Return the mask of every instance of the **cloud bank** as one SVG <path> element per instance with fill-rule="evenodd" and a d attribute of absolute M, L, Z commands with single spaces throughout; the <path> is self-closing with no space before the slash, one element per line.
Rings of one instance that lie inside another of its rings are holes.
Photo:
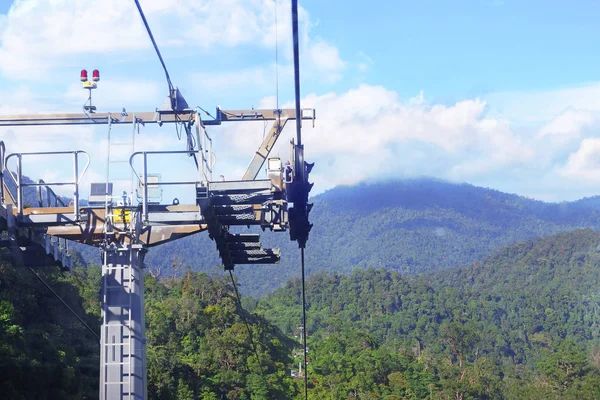
<path fill-rule="evenodd" d="M 303 78 L 312 83 L 312 92 L 303 96 L 302 106 L 318 109 L 315 129 L 305 122 L 303 132 L 307 159 L 318 162 L 312 174 L 316 191 L 367 180 L 425 176 L 468 182 L 547 200 L 569 200 L 598 193 L 596 186 L 600 181 L 600 83 L 533 92 L 500 92 L 447 104 L 432 102 L 423 91 L 406 98 L 390 87 L 355 81 L 374 65 L 371 57 L 357 49 L 353 68 L 333 42 L 313 34 L 317 23 L 307 10 L 300 9 Z M 6 15 L 0 16 L 0 84 L 11 89 L 0 92 L 0 114 L 51 111 L 79 111 L 85 97 L 78 85 L 65 78 L 80 66 L 108 62 L 116 77 L 101 82 L 101 88 L 94 94 L 96 103 L 102 110 L 134 106 L 152 109 L 162 103 L 166 85 L 160 75 L 154 80 L 127 72 L 142 64 L 160 71 L 152 47 L 133 3 L 117 0 L 71 1 L 16 0 Z M 280 81 L 289 85 L 292 78 L 289 9 L 287 2 L 270 0 L 176 1 L 142 0 L 142 6 L 163 52 L 176 58 L 190 80 L 181 88 L 191 104 L 208 90 L 220 99 L 251 98 L 256 107 L 275 108 L 275 97 L 255 96 L 273 83 L 274 63 L 260 58 L 273 50 L 276 40 L 280 47 Z M 0 129 L 0 140 L 7 142 L 10 151 L 61 150 L 74 147 L 93 152 L 98 160 L 93 164 L 89 179 L 102 179 L 106 129 L 86 127 L 64 129 L 55 127 Z M 260 124 L 233 124 L 210 128 L 218 155 L 217 173 L 232 179 L 240 177 L 268 127 Z M 176 139 L 174 129 L 146 127 L 139 136 L 137 150 L 182 149 L 184 144 Z M 223 68 L 197 62 L 199 56 L 221 51 L 233 60 Z M 294 123 L 289 123 L 274 153 L 287 159 L 289 138 L 294 134 Z M 30 172 L 38 177 L 69 175 L 55 168 L 35 168 Z M 183 168 L 184 164 L 172 163 L 156 166 L 168 170 Z M 281 99 L 280 107 L 293 107 L 289 93 Z"/>

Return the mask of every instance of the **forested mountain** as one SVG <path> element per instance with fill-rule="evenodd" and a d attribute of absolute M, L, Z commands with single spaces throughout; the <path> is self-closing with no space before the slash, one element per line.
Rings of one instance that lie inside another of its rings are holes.
<path fill-rule="evenodd" d="M 514 242 L 580 228 L 600 229 L 600 199 L 592 198 L 569 203 L 552 204 L 465 184 L 456 184 L 430 179 L 415 179 L 335 188 L 315 197 L 310 219 L 314 224 L 306 250 L 307 274 L 327 271 L 348 273 L 354 268 L 380 267 L 412 274 L 469 264 L 486 256 L 502 246 Z M 288 235 L 265 232 L 262 236 L 263 246 L 282 248 L 282 261 L 279 265 L 236 266 L 243 293 L 257 297 L 273 291 L 285 282 L 299 274 L 299 252 L 296 244 L 289 241 Z M 163 245 L 149 251 L 147 265 L 167 277 L 191 266 L 193 270 L 212 271 L 214 266 L 220 264 L 214 244 L 204 233 Z"/>
<path fill-rule="evenodd" d="M 309 398 L 314 399 L 591 399 L 600 398 L 600 295 L 596 285 L 600 278 L 600 232 L 579 230 L 506 246 L 485 259 L 470 265 L 414 276 L 387 269 L 357 268 L 350 274 L 316 273 L 307 280 L 309 351 Z M 303 399 L 303 380 L 291 377 L 290 369 L 297 369 L 301 346 L 295 336 L 301 323 L 300 282 L 296 279 L 261 300 L 244 299 L 249 312 L 238 307 L 229 278 L 187 271 L 178 278 L 156 279 L 146 274 L 146 314 L 148 349 L 149 398 L 154 399 Z M 0 266 L 0 388 L 10 399 L 97 398 L 99 352 L 97 339 L 77 322 L 28 269 L 18 269 L 3 261 Z M 97 333 L 99 322 L 99 268 L 94 266 L 67 273 L 54 268 L 37 271 Z"/>
<path fill-rule="evenodd" d="M 407 360 L 406 369 L 400 371 L 404 379 L 404 397 L 409 389 L 422 399 L 424 390 L 422 379 L 411 378 L 417 364 L 431 381 L 438 398 L 508 398 L 513 399 L 600 398 L 600 296 L 597 285 L 600 280 L 600 233 L 589 230 L 581 230 L 516 244 L 503 248 L 490 257 L 467 267 L 434 272 L 418 278 L 382 269 L 355 270 L 351 275 L 317 274 L 308 279 L 307 291 L 312 374 L 319 382 L 313 390 L 325 399 L 334 393 L 373 393 L 382 397 L 386 392 L 380 385 L 391 385 L 393 370 L 383 368 L 369 378 L 365 368 L 367 362 L 372 374 L 379 369 L 372 353 L 356 352 L 356 341 L 371 340 L 370 349 L 385 348 L 390 354 L 401 354 Z M 258 303 L 256 311 L 290 334 L 296 330 L 301 312 L 299 296 L 300 284 L 296 279 Z M 353 361 L 363 357 L 361 366 Z"/>
<path fill-rule="evenodd" d="M 99 350 L 98 339 L 80 324 L 28 269 L 17 269 L 5 260 L 0 250 L 0 398 L 18 400 L 89 399 L 98 398 Z M 63 274 L 57 267 L 50 269 L 38 268 L 37 272 L 98 334 L 100 306 L 96 292 L 87 300 L 81 297 L 93 293 L 94 281 L 99 281 L 99 270 L 96 278 L 83 271 L 76 271 L 72 274 Z"/>
<path fill-rule="evenodd" d="M 145 296 L 146 312 L 147 363 L 150 398 L 158 400 L 229 399 L 291 399 L 299 392 L 297 383 L 289 374 L 293 341 L 261 317 L 249 314 L 238 306 L 231 281 L 189 271 L 181 277 L 160 282 L 147 275 Z M 0 398 L 13 400 L 98 399 L 100 340 L 82 325 L 27 268 L 16 268 L 7 261 L 8 256 L 0 251 Z M 56 268 L 35 268 L 37 272 L 78 315 L 82 317 L 96 334 L 100 335 L 100 267 L 92 266 L 86 268 L 78 267 L 71 272 L 63 272 Z"/>
<path fill-rule="evenodd" d="M 380 267 L 412 274 L 464 265 L 479 260 L 504 245 L 531 238 L 550 235 L 579 228 L 600 228 L 600 196 L 567 203 L 547 203 L 466 184 L 456 184 L 430 179 L 407 180 L 337 187 L 315 197 L 310 220 L 315 224 L 310 235 L 306 256 L 307 274 L 329 271 L 349 272 L 356 267 Z M 213 273 L 219 270 L 220 261 L 215 245 L 205 232 L 149 250 L 146 260 L 149 270 L 155 275 L 165 277 L 181 275 L 189 266 L 193 270 Z M 282 263 L 275 265 L 239 266 L 235 268 L 240 278 L 242 293 L 257 297 L 271 292 L 299 274 L 299 253 L 295 242 L 290 242 L 288 233 L 263 232 L 262 237 L 263 246 L 282 248 Z M 89 264 L 100 264 L 100 251 L 86 246 L 77 247 Z M 35 189 L 26 187 L 24 204 L 37 206 L 37 195 Z"/>

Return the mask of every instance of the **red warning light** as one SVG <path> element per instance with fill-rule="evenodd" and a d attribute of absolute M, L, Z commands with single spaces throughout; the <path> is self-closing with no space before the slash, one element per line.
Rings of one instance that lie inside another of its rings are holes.
<path fill-rule="evenodd" d="M 80 79 L 82 82 L 86 82 L 88 79 L 88 75 L 87 70 L 83 69 L 82 71 L 81 69 Z"/>
<path fill-rule="evenodd" d="M 96 82 L 100 80 L 100 77 L 99 70 L 95 69 L 94 71 L 93 69 L 93 75 L 92 79 L 95 83 Z"/>

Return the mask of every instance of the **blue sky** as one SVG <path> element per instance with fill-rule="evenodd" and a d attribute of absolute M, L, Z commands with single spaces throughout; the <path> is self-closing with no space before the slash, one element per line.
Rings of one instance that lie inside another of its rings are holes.
<path fill-rule="evenodd" d="M 382 1 L 373 3 L 332 1 L 304 1 L 304 5 L 318 17 L 319 23 L 313 33 L 329 38 L 342 54 L 354 56 L 359 48 L 373 60 L 373 67 L 364 78 L 367 83 L 380 84 L 396 90 L 403 96 L 410 96 L 421 89 L 435 98 L 460 99 L 496 91 L 529 90 L 548 89 L 597 80 L 597 73 L 600 62 L 598 53 L 592 50 L 598 43 L 598 27 L 594 16 L 600 12 L 600 4 L 592 1 L 569 2 L 565 1 L 494 1 L 479 0 L 446 2 L 445 1 Z"/>
<path fill-rule="evenodd" d="M 549 201 L 571 200 L 598 194 L 600 167 L 600 34 L 595 17 L 600 14 L 599 2 L 467 0 L 463 1 L 380 1 L 300 0 L 303 105 L 317 108 L 316 128 L 304 128 L 308 157 L 318 162 L 313 174 L 317 191 L 361 181 L 426 175 L 459 182 L 466 182 Z M 0 113 L 59 111 L 78 112 L 87 96 L 78 83 L 79 70 L 99 68 L 103 76 L 94 100 L 100 110 L 151 110 L 160 105 L 167 91 L 164 76 L 132 2 L 115 0 L 0 1 Z M 289 2 L 269 0 L 172 0 L 141 0 L 175 84 L 179 86 L 189 103 L 213 111 L 217 104 L 225 108 L 275 107 L 275 50 L 278 45 L 279 105 L 293 106 Z M 87 180 L 102 180 L 106 131 L 92 128 L 55 129 L 25 129 L 0 131 L 10 151 L 80 148 L 95 154 Z M 218 173 L 234 179 L 242 174 L 264 131 L 263 124 L 234 125 L 209 130 L 215 141 Z M 173 129 L 143 128 L 136 149 L 182 149 Z M 49 178 L 69 176 L 60 163 L 37 162 L 29 167 L 31 175 Z M 191 173 L 185 160 L 157 163 L 157 172 L 179 176 Z M 275 153 L 287 157 L 286 142 L 295 130 L 289 124 Z"/>

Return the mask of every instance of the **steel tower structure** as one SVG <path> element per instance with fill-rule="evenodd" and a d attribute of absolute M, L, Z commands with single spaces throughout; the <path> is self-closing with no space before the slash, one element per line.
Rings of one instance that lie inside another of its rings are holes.
<path fill-rule="evenodd" d="M 56 263 L 67 269 L 71 268 L 71 258 L 68 252 L 68 240 L 98 247 L 102 250 L 102 322 L 100 338 L 100 399 L 147 399 L 143 281 L 144 256 L 149 248 L 206 230 L 215 242 L 225 268 L 231 270 L 238 264 L 263 264 L 279 262 L 279 249 L 262 249 L 258 234 L 234 234 L 229 231 L 231 226 L 257 225 L 275 231 L 293 230 L 295 223 L 288 218 L 289 187 L 294 187 L 294 176 L 306 176 L 304 161 L 294 159 L 296 152 L 292 142 L 292 159 L 288 167 L 284 169 L 280 158 L 268 158 L 287 121 L 296 119 L 296 109 L 256 110 L 217 110 L 215 119 L 203 121 L 198 110 L 189 108 L 177 90 L 166 102 L 186 105 L 176 110 L 167 109 L 144 112 L 95 113 L 91 108 L 80 114 L 24 115 L 0 115 L 0 127 L 71 125 L 107 125 L 109 134 L 114 126 L 126 124 L 136 127 L 142 124 L 182 125 L 187 136 L 187 148 L 179 151 L 133 151 L 130 155 L 129 164 L 139 191 L 139 201 L 132 196 L 121 201 L 112 195 L 109 175 L 110 157 L 107 161 L 107 179 L 100 193 L 103 202 L 83 205 L 80 196 L 81 182 L 93 155 L 79 149 L 67 152 L 19 153 L 6 154 L 5 143 L 0 142 L 0 233 L 4 232 L 0 246 L 10 248 L 15 264 L 37 266 L 47 263 Z M 214 160 L 211 139 L 206 130 L 207 126 L 240 121 L 273 121 L 273 125 L 254 155 L 244 176 L 235 181 L 216 181 L 212 179 Z M 160 182 L 161 186 L 184 185 L 195 194 L 196 204 L 160 204 L 150 201 L 149 191 L 157 186 L 148 173 L 150 160 L 168 154 L 183 157 L 193 156 L 196 161 L 195 179 L 190 181 Z M 69 181 L 26 183 L 22 173 L 24 165 L 36 154 L 51 157 L 71 157 L 73 161 L 73 179 Z M 52 188 L 67 185 L 73 188 L 73 204 L 64 205 Z M 24 191 L 34 187 L 38 192 L 39 203 L 33 207 L 24 207 Z M 314 109 L 302 110 L 301 119 L 315 120 Z M 255 179 L 267 161 L 267 179 Z M 141 164 L 141 171 L 134 169 Z"/>

